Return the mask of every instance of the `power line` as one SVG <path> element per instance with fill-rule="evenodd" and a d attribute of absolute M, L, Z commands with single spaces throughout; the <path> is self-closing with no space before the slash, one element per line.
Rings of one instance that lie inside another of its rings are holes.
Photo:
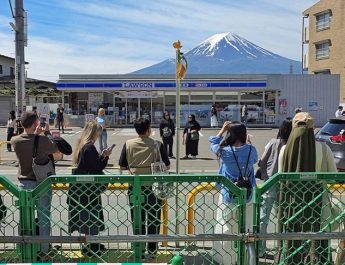
<path fill-rule="evenodd" d="M 12 5 L 11 0 L 9 0 L 9 3 L 12 15 L 12 18 L 15 18 L 15 15 L 14 14 Z"/>

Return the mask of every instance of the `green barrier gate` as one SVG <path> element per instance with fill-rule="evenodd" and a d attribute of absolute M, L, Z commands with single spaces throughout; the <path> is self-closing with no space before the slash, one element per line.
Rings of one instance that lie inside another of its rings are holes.
<path fill-rule="evenodd" d="M 345 173 L 287 173 L 285 174 L 277 174 L 269 179 L 261 188 L 256 189 L 254 193 L 253 220 L 253 230 L 257 236 L 256 240 L 265 239 L 256 243 L 256 262 L 267 264 L 345 264 L 344 253 L 345 242 L 340 235 L 344 233 L 345 202 L 344 191 Z"/>
<path fill-rule="evenodd" d="M 239 235 L 245 233 L 246 191 L 239 188 L 221 175 L 153 175 L 132 176 L 128 175 L 114 176 L 110 175 L 92 176 L 53 176 L 43 182 L 32 191 L 25 191 L 18 189 L 0 176 L 0 180 L 5 189 L 0 192 L 9 192 L 20 200 L 16 205 L 5 198 L 6 205 L 19 213 L 11 219 L 18 220 L 15 231 L 21 231 L 21 235 L 14 233 L 10 242 L 24 242 L 14 248 L 20 259 L 16 259 L 12 256 L 1 262 L 56 262 L 60 263 L 91 262 L 100 263 L 147 262 L 181 264 L 181 259 L 187 264 L 213 264 L 217 255 L 229 255 L 232 264 L 244 264 L 245 254 L 244 242 Z M 162 201 L 158 200 L 152 192 L 151 186 L 153 182 L 174 182 L 180 192 L 173 197 Z M 203 185 L 212 185 L 218 183 L 235 198 L 231 204 L 218 202 L 220 193 L 219 189 L 209 189 L 196 194 L 190 206 L 187 202 L 191 192 L 196 187 Z M 224 223 L 216 218 L 228 212 L 226 221 L 231 225 L 231 233 L 219 232 L 215 235 L 215 227 L 225 227 Z M 8 240 L 3 239 L 4 244 L 0 249 L 0 255 L 7 254 Z M 223 249 L 219 248 L 215 249 L 214 245 L 231 240 L 231 244 Z M 40 253 L 38 261 L 36 253 L 49 246 L 49 252 Z M 194 209 L 193 222 L 189 219 L 187 212 Z M 179 203 L 178 216 L 174 204 L 177 199 Z M 192 222 L 194 226 L 192 234 L 187 230 Z M 178 222 L 180 234 L 174 233 Z M 154 251 L 157 246 L 157 253 L 147 253 L 151 250 Z M 162 209 L 165 216 L 161 222 Z"/>

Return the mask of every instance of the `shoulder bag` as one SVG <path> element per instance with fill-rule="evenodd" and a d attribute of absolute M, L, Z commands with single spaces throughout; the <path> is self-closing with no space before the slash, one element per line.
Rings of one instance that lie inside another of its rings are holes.
<path fill-rule="evenodd" d="M 197 131 L 193 131 L 195 132 L 191 132 L 191 140 L 199 140 L 199 132 Z"/>
<path fill-rule="evenodd" d="M 38 182 L 39 183 L 46 179 L 48 177 L 52 175 L 55 175 L 55 171 L 52 160 L 48 157 L 48 161 L 44 164 L 38 164 L 36 161 L 37 152 L 39 141 L 39 135 L 35 135 L 33 150 L 32 159 L 32 169 L 35 175 L 37 183 Z"/>
<path fill-rule="evenodd" d="M 175 184 L 172 182 L 154 182 L 152 186 L 152 190 L 155 195 L 157 198 L 162 200 L 167 199 L 174 196 L 175 194 Z M 151 169 L 152 175 L 159 174 L 168 174 L 165 163 L 162 161 L 160 151 L 159 143 L 155 140 L 153 153 L 154 161 L 151 165 Z"/>
<path fill-rule="evenodd" d="M 252 185 L 250 181 L 250 170 L 248 173 L 248 166 L 251 153 L 252 147 L 253 146 L 249 145 L 250 148 L 246 163 L 244 177 L 242 174 L 241 168 L 238 162 L 238 160 L 231 145 L 230 146 L 239 171 L 239 176 L 236 182 L 234 183 L 240 188 L 246 188 L 247 192 L 247 199 L 249 199 L 252 193 Z"/>

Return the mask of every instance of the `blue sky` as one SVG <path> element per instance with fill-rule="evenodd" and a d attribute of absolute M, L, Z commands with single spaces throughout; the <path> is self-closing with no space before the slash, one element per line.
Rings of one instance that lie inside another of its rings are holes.
<path fill-rule="evenodd" d="M 27 67 L 28 76 L 46 80 L 56 81 L 59 74 L 124 74 L 153 64 L 174 56 L 173 42 L 179 38 L 182 42 L 184 51 L 188 51 L 201 42 L 214 34 L 224 32 L 233 32 L 266 49 L 292 59 L 300 60 L 301 48 L 301 27 L 303 10 L 314 4 L 318 0 L 181 0 L 24 0 L 24 7 L 28 13 L 28 46 L 25 51 L 26 59 L 29 63 Z M 12 19 L 8 1 L 0 0 L 0 54 L 14 57 L 14 35 L 9 24 Z"/>

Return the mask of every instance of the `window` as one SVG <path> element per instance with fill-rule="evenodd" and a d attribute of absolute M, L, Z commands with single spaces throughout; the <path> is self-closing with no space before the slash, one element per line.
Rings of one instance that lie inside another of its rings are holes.
<path fill-rule="evenodd" d="M 331 74 L 331 73 L 330 69 L 324 69 L 326 70 L 314 71 L 314 74 Z"/>
<path fill-rule="evenodd" d="M 1 64 L 0 67 L 0 74 L 3 74 L 3 69 Z"/>
<path fill-rule="evenodd" d="M 329 48 L 330 44 L 329 41 L 326 41 L 326 42 L 315 44 L 316 52 L 316 59 L 325 59 L 329 58 Z"/>
<path fill-rule="evenodd" d="M 327 29 L 330 27 L 330 20 L 331 14 L 330 12 L 326 12 L 316 16 L 316 30 L 319 31 Z"/>
<path fill-rule="evenodd" d="M 10 76 L 14 76 L 14 68 L 12 67 L 10 67 Z"/>

